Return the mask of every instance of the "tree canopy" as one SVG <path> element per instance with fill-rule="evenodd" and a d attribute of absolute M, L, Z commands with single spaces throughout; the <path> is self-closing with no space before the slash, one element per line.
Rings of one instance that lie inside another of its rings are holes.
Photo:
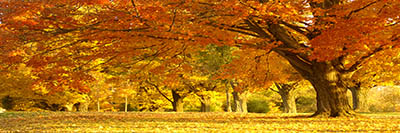
<path fill-rule="evenodd" d="M 385 62 L 390 64 L 399 63 L 390 58 L 380 57 L 398 57 L 400 45 L 400 2 L 396 0 L 241 0 L 196 0 L 192 1 L 180 0 L 35 0 L 28 1 L 3 0 L 0 5 L 0 36 L 1 62 L 0 67 L 3 72 L 7 72 L 22 63 L 32 68 L 35 84 L 41 84 L 56 91 L 61 91 L 67 86 L 83 92 L 88 91 L 87 83 L 94 80 L 88 72 L 93 71 L 101 71 L 106 72 L 117 66 L 124 71 L 133 70 L 140 70 L 155 63 L 161 63 L 157 70 L 169 67 L 170 76 L 177 76 L 173 74 L 187 72 L 184 63 L 191 53 L 203 49 L 210 44 L 234 47 L 240 50 L 241 55 L 250 55 L 254 57 L 265 54 L 276 53 L 283 57 L 305 79 L 310 81 L 317 93 L 317 109 L 316 116 L 354 116 L 345 94 L 352 81 L 353 74 L 369 62 Z M 261 66 L 249 57 L 247 61 L 255 67 Z M 254 73 L 256 77 L 265 76 L 265 73 Z M 234 67 L 242 68 L 241 64 Z M 376 68 L 371 67 L 371 72 Z"/>

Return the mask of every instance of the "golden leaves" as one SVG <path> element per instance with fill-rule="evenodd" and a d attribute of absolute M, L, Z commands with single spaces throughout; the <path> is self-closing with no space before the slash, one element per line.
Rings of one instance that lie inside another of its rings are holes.
<path fill-rule="evenodd" d="M 0 131 L 15 131 L 22 132 L 26 131 L 45 132 L 59 131 L 62 132 L 102 132 L 106 131 L 113 132 L 201 132 L 291 132 L 366 132 L 383 131 L 394 132 L 399 130 L 398 124 L 400 121 L 398 116 L 394 115 L 367 115 L 367 117 L 354 118 L 350 119 L 344 118 L 307 118 L 304 114 L 297 116 L 285 114 L 258 114 L 250 113 L 246 114 L 230 113 L 138 113 L 77 113 L 55 112 L 5 112 L 0 115 L 0 122 L 5 123 L 0 126 Z"/>

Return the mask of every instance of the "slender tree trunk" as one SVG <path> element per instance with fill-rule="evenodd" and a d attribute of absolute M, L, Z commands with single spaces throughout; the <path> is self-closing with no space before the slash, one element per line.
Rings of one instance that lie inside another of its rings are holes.
<path fill-rule="evenodd" d="M 173 111 L 178 112 L 182 112 L 184 111 L 183 106 L 183 97 L 178 94 L 175 90 L 172 90 L 173 101 L 172 105 L 173 103 Z"/>
<path fill-rule="evenodd" d="M 235 91 L 233 92 L 232 93 L 232 94 L 234 101 L 235 108 L 234 109 L 235 112 L 242 112 L 246 113 L 248 112 L 247 107 L 247 101 L 246 92 L 240 93 Z"/>
<path fill-rule="evenodd" d="M 334 66 L 328 63 L 317 63 L 313 65 L 313 71 L 312 75 L 307 75 L 303 77 L 310 81 L 314 88 L 317 94 L 317 110 L 313 116 L 317 116 L 326 117 L 328 116 L 333 117 L 337 117 L 341 116 L 345 117 L 354 116 L 355 113 L 350 106 L 348 98 L 346 94 L 347 92 L 347 87 L 345 87 L 344 82 L 346 82 L 346 76 L 338 72 L 334 67 Z"/>
<path fill-rule="evenodd" d="M 353 110 L 355 110 L 359 109 L 359 105 L 360 101 L 359 97 L 360 93 L 358 89 L 354 88 L 349 88 L 349 89 L 351 92 L 352 96 Z"/>
<path fill-rule="evenodd" d="M 359 86 L 353 86 L 355 87 L 350 87 L 349 90 L 351 91 L 352 95 L 353 110 L 357 111 L 358 112 L 367 112 L 366 98 L 365 94 L 366 95 L 367 90 L 365 90 Z"/>
<path fill-rule="evenodd" d="M 97 100 L 97 111 L 100 112 L 100 102 L 101 101 Z"/>
<path fill-rule="evenodd" d="M 229 86 L 228 88 L 226 84 L 226 111 L 228 112 L 232 112 L 231 104 L 230 99 Z"/>
<path fill-rule="evenodd" d="M 99 90 L 101 89 L 97 88 L 96 89 L 96 95 L 97 107 L 97 111 L 100 112 L 100 106 L 99 93 L 100 95 Z"/>
<path fill-rule="evenodd" d="M 125 99 L 125 112 L 128 112 L 128 96 L 126 94 Z"/>

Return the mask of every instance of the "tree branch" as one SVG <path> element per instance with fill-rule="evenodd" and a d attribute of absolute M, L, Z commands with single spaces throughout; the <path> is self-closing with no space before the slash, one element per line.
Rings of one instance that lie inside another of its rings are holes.
<path fill-rule="evenodd" d="M 170 24 L 169 28 L 167 32 L 173 31 L 172 30 L 172 29 L 175 23 L 176 17 L 176 9 L 174 9 L 173 12 L 173 16 L 171 26 Z"/>
<path fill-rule="evenodd" d="M 265 38 L 272 38 L 272 36 L 271 36 L 264 31 L 263 28 L 261 28 L 258 24 L 253 21 L 249 19 L 246 19 L 245 22 L 249 27 L 250 29 L 250 31 L 252 31 L 258 34 L 260 36 L 258 37 Z"/>
<path fill-rule="evenodd" d="M 40 55 L 43 55 L 51 52 L 57 50 L 72 46 L 78 44 L 78 43 L 88 41 L 88 39 L 81 39 L 83 40 L 78 40 L 73 42 L 59 47 L 44 51 L 45 52 L 40 53 Z"/>
<path fill-rule="evenodd" d="M 155 88 L 156 88 L 156 89 L 163 97 L 169 101 L 169 102 L 174 103 L 174 102 L 163 93 L 161 91 L 158 86 L 152 83 L 147 80 L 145 82 L 151 85 Z"/>
<path fill-rule="evenodd" d="M 344 70 L 344 73 L 349 73 L 357 70 L 362 63 L 367 59 L 371 57 L 375 54 L 383 50 L 384 50 L 383 47 L 383 45 L 381 45 L 381 46 L 375 49 L 371 52 L 368 54 L 363 56 L 350 67 L 349 68 Z"/>
<path fill-rule="evenodd" d="M 301 34 L 306 36 L 308 34 L 306 32 L 301 29 L 303 29 L 310 33 L 311 32 L 307 29 L 303 27 L 298 26 L 291 24 L 288 23 L 284 21 L 281 21 L 279 22 L 290 28 L 296 31 L 297 32 L 301 33 Z"/>
<path fill-rule="evenodd" d="M 346 16 L 345 18 L 350 18 L 352 14 L 353 15 L 355 13 L 356 13 L 369 7 L 378 2 L 379 1 L 375 1 L 373 2 L 372 2 L 362 7 L 352 11 L 347 15 Z"/>
<path fill-rule="evenodd" d="M 105 64 L 109 62 L 117 57 L 117 55 L 115 55 L 113 56 L 104 62 L 98 64 L 84 71 L 88 71 L 86 72 L 90 71 L 95 68 L 101 65 Z"/>
<path fill-rule="evenodd" d="M 312 63 L 307 61 L 308 60 L 304 59 L 298 55 L 294 54 L 295 53 L 286 52 L 282 50 L 274 49 L 273 51 L 277 52 L 280 55 L 289 61 L 289 62 L 295 69 L 300 71 L 304 73 L 311 74 L 312 72 Z"/>
<path fill-rule="evenodd" d="M 140 14 L 138 10 L 134 1 L 135 0 L 131 0 L 131 3 L 135 11 L 137 19 L 138 18 L 140 18 Z"/>
<path fill-rule="evenodd" d="M 225 29 L 232 32 L 236 32 L 238 33 L 247 35 L 255 37 L 260 37 L 259 35 L 248 32 L 246 31 L 251 31 L 251 30 L 243 28 L 244 27 L 229 26 L 225 26 L 227 25 L 221 24 L 219 25 L 210 23 L 209 25 L 220 29 Z"/>

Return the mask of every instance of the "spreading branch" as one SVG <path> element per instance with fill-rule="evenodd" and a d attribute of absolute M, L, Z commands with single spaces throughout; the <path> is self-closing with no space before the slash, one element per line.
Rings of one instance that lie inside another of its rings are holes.
<path fill-rule="evenodd" d="M 161 92 L 160 88 L 156 85 L 147 80 L 145 82 L 149 84 L 155 88 L 156 88 L 156 89 L 163 97 L 169 101 L 169 102 L 174 103 L 174 102 L 163 93 Z"/>
<path fill-rule="evenodd" d="M 347 14 L 345 18 L 350 18 L 351 16 L 352 15 L 365 9 L 369 7 L 378 2 L 379 1 L 374 1 L 362 7 L 355 10 L 352 10 L 348 15 Z"/>
<path fill-rule="evenodd" d="M 384 50 L 383 45 L 375 49 L 371 52 L 366 55 L 363 56 L 350 67 L 343 72 L 348 73 L 358 70 L 359 66 L 367 59 L 371 57 L 377 53 Z"/>
<path fill-rule="evenodd" d="M 249 27 L 250 29 L 250 31 L 252 31 L 256 33 L 262 38 L 272 38 L 272 36 L 271 36 L 266 32 L 264 31 L 262 27 L 260 27 L 257 23 L 252 20 L 248 19 L 246 19 L 245 22 Z"/>

